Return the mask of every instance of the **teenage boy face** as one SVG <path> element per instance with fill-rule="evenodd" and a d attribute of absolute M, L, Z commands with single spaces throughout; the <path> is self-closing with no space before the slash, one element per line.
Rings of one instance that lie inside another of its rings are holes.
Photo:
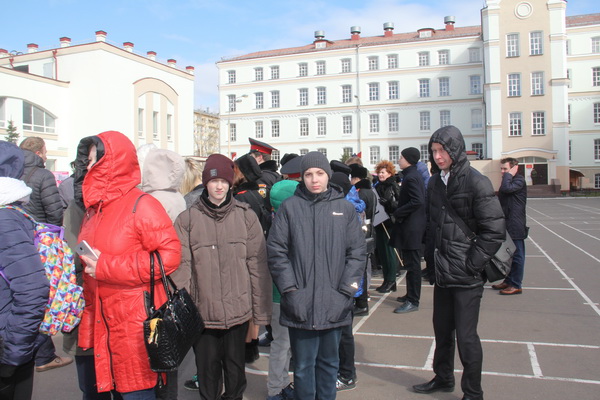
<path fill-rule="evenodd" d="M 327 174 L 323 169 L 317 168 L 309 168 L 304 172 L 303 179 L 305 185 L 310 192 L 315 194 L 324 192 L 327 189 L 329 178 Z"/>
<path fill-rule="evenodd" d="M 208 191 L 208 195 L 209 199 L 212 203 L 216 205 L 220 205 L 225 199 L 229 190 L 229 183 L 225 180 L 220 178 L 216 178 L 209 181 L 206 185 L 206 190 Z"/>

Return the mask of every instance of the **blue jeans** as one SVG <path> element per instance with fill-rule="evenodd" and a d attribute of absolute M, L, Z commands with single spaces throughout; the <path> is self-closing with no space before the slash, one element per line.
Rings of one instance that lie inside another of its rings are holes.
<path fill-rule="evenodd" d="M 150 389 L 140 390 L 131 392 L 123 393 L 121 393 L 123 400 L 154 400 L 156 399 L 155 394 L 155 390 L 156 389 L 152 388 Z"/>
<path fill-rule="evenodd" d="M 290 341 L 294 363 L 294 400 L 313 400 L 317 398 L 321 400 L 331 400 L 336 398 L 336 384 L 339 365 L 339 347 L 342 329 L 341 327 L 325 330 L 315 331 L 293 328 L 289 327 Z"/>
<path fill-rule="evenodd" d="M 505 280 L 506 283 L 513 287 L 520 289 L 522 288 L 522 282 L 524 274 L 525 254 L 525 247 L 524 240 L 518 240 L 512 239 L 516 247 L 515 253 L 514 253 L 511 267 L 511 271 Z"/>

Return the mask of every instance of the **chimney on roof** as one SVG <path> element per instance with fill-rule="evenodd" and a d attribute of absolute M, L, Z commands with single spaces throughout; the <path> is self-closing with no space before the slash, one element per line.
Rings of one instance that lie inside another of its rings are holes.
<path fill-rule="evenodd" d="M 148 51 L 147 53 L 147 57 L 151 60 L 155 61 L 156 59 L 156 55 L 158 54 L 154 51 Z"/>
<path fill-rule="evenodd" d="M 60 40 L 60 44 L 62 48 L 67 47 L 69 47 L 71 44 L 71 39 L 68 37 L 62 37 L 58 40 Z"/>
<path fill-rule="evenodd" d="M 28 51 L 28 53 L 33 53 L 37 52 L 39 46 L 37 44 L 31 43 L 27 45 Z"/>
<path fill-rule="evenodd" d="M 188 66 L 187 65 L 186 70 L 190 75 L 194 75 L 195 68 L 192 66 Z"/>
<path fill-rule="evenodd" d="M 445 30 L 448 31 L 454 31 L 455 17 L 453 16 L 446 16 L 444 19 L 445 26 Z"/>
<path fill-rule="evenodd" d="M 106 41 L 107 33 L 104 31 L 100 30 L 95 32 L 96 36 L 96 41 L 99 42 L 104 42 Z"/>
<path fill-rule="evenodd" d="M 131 42 L 124 42 L 123 45 L 124 49 L 129 52 L 133 52 L 134 46 L 135 45 Z"/>
<path fill-rule="evenodd" d="M 391 37 L 393 36 L 394 24 L 393 22 L 387 22 L 383 24 L 384 33 L 384 37 Z"/>
<path fill-rule="evenodd" d="M 314 36 L 316 40 L 323 40 L 325 37 L 325 32 L 322 30 L 318 30 L 314 32 Z"/>
<path fill-rule="evenodd" d="M 351 40 L 359 40 L 360 38 L 361 29 L 360 26 L 352 26 L 351 29 Z"/>
<path fill-rule="evenodd" d="M 168 65 L 174 67 L 176 66 L 176 60 L 174 59 L 168 59 L 167 62 Z"/>
<path fill-rule="evenodd" d="M 4 49 L 0 49 L 0 58 L 8 57 L 9 54 L 8 51 Z"/>

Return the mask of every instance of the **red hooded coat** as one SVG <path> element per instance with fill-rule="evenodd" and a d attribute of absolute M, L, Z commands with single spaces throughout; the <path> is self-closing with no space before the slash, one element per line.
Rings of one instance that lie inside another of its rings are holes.
<path fill-rule="evenodd" d="M 150 195 L 141 197 L 133 214 L 134 205 L 143 192 L 136 188 L 141 178 L 135 147 L 129 139 L 119 132 L 109 131 L 98 135 L 104 145 L 104 155 L 86 174 L 83 184 L 83 197 L 87 211 L 79 237 L 101 252 L 97 263 L 95 280 L 85 273 L 84 288 L 86 304 L 79 332 L 79 346 L 85 349 L 93 347 L 98 391 L 103 392 L 115 389 L 122 393 L 152 388 L 157 384 L 157 374 L 151 371 L 143 338 L 143 322 L 146 317 L 144 301 L 144 291 L 149 291 L 149 253 L 157 249 L 162 257 L 167 274 L 172 273 L 179 266 L 181 246 L 171 221 L 161 204 Z M 157 285 L 157 303 L 159 307 L 166 299 L 162 285 Z"/>

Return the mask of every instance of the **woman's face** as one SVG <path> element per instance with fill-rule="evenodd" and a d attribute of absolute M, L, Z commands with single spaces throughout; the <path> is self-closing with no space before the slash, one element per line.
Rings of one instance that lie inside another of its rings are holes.
<path fill-rule="evenodd" d="M 89 171 L 93 165 L 97 162 L 97 149 L 96 145 L 92 144 L 89 149 L 89 153 L 88 158 L 89 162 L 87 166 L 87 170 Z"/>
<path fill-rule="evenodd" d="M 384 181 L 388 179 L 391 175 L 386 168 L 382 168 L 378 173 L 378 177 L 380 181 Z"/>

